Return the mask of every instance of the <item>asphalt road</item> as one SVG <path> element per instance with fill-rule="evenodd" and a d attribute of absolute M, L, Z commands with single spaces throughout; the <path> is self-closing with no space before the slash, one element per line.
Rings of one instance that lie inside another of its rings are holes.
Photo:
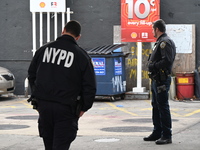
<path fill-rule="evenodd" d="M 196 150 L 200 149 L 200 101 L 186 101 L 182 102 L 171 100 L 169 101 L 171 110 L 173 125 L 173 143 L 166 145 L 157 145 L 153 142 L 147 142 L 143 141 L 143 137 L 149 135 L 151 132 L 153 127 L 151 119 L 151 107 L 150 100 L 120 100 L 113 102 L 103 100 L 99 100 L 94 103 L 92 108 L 80 119 L 78 135 L 76 139 L 72 144 L 70 150 L 98 150 L 102 149 L 107 150 L 153 150 L 157 149 L 168 150 Z M 38 114 L 26 100 L 26 98 L 17 96 L 13 96 L 11 97 L 0 97 L 0 142 L 1 140 L 0 150 L 44 150 L 42 139 L 38 136 L 37 123 Z"/>

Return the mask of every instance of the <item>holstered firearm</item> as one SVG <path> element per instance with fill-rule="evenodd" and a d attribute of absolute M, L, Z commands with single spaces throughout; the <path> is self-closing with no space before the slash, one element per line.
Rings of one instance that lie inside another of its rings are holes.
<path fill-rule="evenodd" d="M 162 85 L 157 87 L 157 92 L 160 93 L 166 91 L 166 85 Z"/>

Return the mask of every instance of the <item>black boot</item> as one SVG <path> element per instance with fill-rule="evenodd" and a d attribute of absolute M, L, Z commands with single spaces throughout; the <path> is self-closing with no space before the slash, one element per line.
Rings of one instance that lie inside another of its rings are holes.
<path fill-rule="evenodd" d="M 161 137 L 160 139 L 156 140 L 156 142 L 154 143 L 159 144 L 168 144 L 172 143 L 172 139 L 170 138 Z"/>
<path fill-rule="evenodd" d="M 146 141 L 154 141 L 158 140 L 161 136 L 153 134 L 149 135 L 148 137 L 144 137 L 143 140 Z"/>

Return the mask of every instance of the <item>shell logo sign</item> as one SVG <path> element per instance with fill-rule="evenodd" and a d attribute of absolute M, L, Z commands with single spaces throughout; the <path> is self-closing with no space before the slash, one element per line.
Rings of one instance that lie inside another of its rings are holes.
<path fill-rule="evenodd" d="M 30 0 L 30 11 L 33 12 L 66 12 L 66 0 Z"/>
<path fill-rule="evenodd" d="M 153 42 L 156 40 L 153 36 L 152 29 L 152 22 L 160 18 L 160 0 L 121 0 L 121 41 L 124 42 Z"/>
<path fill-rule="evenodd" d="M 42 2 L 39 4 L 41 8 L 44 8 L 46 4 L 43 2 Z"/>
<path fill-rule="evenodd" d="M 132 39 L 133 38 L 137 38 L 137 34 L 138 33 L 134 32 L 132 33 L 131 34 Z"/>

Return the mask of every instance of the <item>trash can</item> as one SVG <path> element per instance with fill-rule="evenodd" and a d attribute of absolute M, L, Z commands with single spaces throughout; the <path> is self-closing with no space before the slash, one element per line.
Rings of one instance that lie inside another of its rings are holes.
<path fill-rule="evenodd" d="M 87 49 L 87 51 L 91 58 L 94 65 L 95 74 L 96 74 L 97 85 L 97 89 L 96 96 L 110 96 L 111 100 L 115 100 L 115 98 L 119 96 L 123 100 L 125 95 L 126 89 L 126 85 L 125 66 L 125 56 L 119 49 L 126 44 L 116 44 L 114 45 L 101 46 L 91 49 Z"/>
<path fill-rule="evenodd" d="M 181 73 L 176 73 L 176 84 L 177 98 L 180 99 L 189 99 L 193 98 L 194 94 L 194 73 L 190 72 L 185 72 L 183 73 L 179 72 Z"/>

